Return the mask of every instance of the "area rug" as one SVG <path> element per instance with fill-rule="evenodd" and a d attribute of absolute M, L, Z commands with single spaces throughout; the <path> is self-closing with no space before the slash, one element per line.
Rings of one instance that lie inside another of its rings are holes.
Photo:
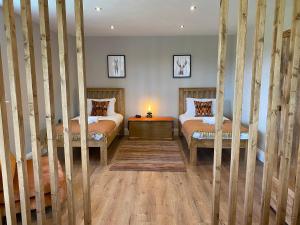
<path fill-rule="evenodd" d="M 167 141 L 129 140 L 123 140 L 120 144 L 115 157 L 110 168 L 111 171 L 144 171 L 167 172 L 186 172 L 186 169 L 182 154 L 177 142 L 175 141 Z"/>

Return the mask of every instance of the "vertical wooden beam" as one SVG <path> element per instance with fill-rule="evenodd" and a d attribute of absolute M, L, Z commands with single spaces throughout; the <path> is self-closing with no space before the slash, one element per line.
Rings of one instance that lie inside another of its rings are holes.
<path fill-rule="evenodd" d="M 57 11 L 58 33 L 59 56 L 60 66 L 61 89 L 62 101 L 63 126 L 64 128 L 64 145 L 65 161 L 67 184 L 67 188 L 68 210 L 68 221 L 69 225 L 76 224 L 75 217 L 74 199 L 73 190 L 73 153 L 71 144 L 70 129 L 70 107 L 69 84 L 68 57 L 68 49 L 67 32 L 66 15 L 65 0 L 56 0 Z"/>
<path fill-rule="evenodd" d="M 261 85 L 262 69 L 263 61 L 264 39 L 265 26 L 266 8 L 266 0 L 257 0 L 256 13 L 256 23 L 254 45 L 253 63 L 252 72 L 251 102 L 251 106 L 249 126 L 249 135 L 247 157 L 246 182 L 245 189 L 244 216 L 243 220 L 245 225 L 252 225 L 253 208 L 253 204 L 254 184 L 256 161 L 257 145 L 258 127 L 259 117 L 260 97 Z"/>
<path fill-rule="evenodd" d="M 219 225 L 220 196 L 221 176 L 221 169 L 222 147 L 222 132 L 223 122 L 224 100 L 224 82 L 226 62 L 227 43 L 228 23 L 228 16 L 229 4 L 228 0 L 221 0 L 220 3 L 219 29 L 218 57 L 218 63 L 217 86 L 217 100 L 216 113 L 215 117 L 216 117 L 215 131 L 216 135 L 214 143 L 214 154 L 213 185 L 212 208 L 212 216 L 211 220 L 213 225 Z"/>
<path fill-rule="evenodd" d="M 290 89 L 289 91 L 290 95 L 289 99 L 287 119 L 287 125 L 283 135 L 284 141 L 284 148 L 283 153 L 280 158 L 279 183 L 278 193 L 277 200 L 276 223 L 278 225 L 285 223 L 287 200 L 288 191 L 290 168 L 292 151 L 292 147 L 294 128 L 297 99 L 297 93 L 298 85 L 300 77 L 300 4 L 299 0 L 294 0 L 294 7 L 293 20 L 291 32 L 291 41 L 290 45 L 288 73 L 288 77 L 291 77 Z"/>
<path fill-rule="evenodd" d="M 243 88 L 244 75 L 245 57 L 246 47 L 247 25 L 248 4 L 248 0 L 240 0 L 238 25 L 237 38 L 237 43 L 236 52 L 237 50 L 236 59 L 236 66 L 235 77 L 234 98 L 233 119 L 232 132 L 231 155 L 230 175 L 229 192 L 229 197 L 228 224 L 233 225 L 236 223 L 236 211 L 237 199 L 238 177 L 239 164 L 240 146 L 240 129 L 242 108 Z"/>
<path fill-rule="evenodd" d="M 47 134 L 48 152 L 50 172 L 51 188 L 52 215 L 53 219 L 53 224 L 61 225 L 60 201 L 58 186 L 58 166 L 57 147 L 56 142 L 55 119 L 55 112 L 54 93 L 53 82 L 52 59 L 50 36 L 49 19 L 48 0 L 39 0 L 40 31 L 41 43 L 42 64 L 43 76 L 45 105 L 46 123 Z"/>
<path fill-rule="evenodd" d="M 276 159 L 275 157 L 274 173 L 273 177 L 274 176 L 279 179 L 280 162 L 280 158 L 284 153 L 285 146 L 284 146 L 286 138 L 287 132 L 286 132 L 288 121 L 287 122 L 288 114 L 288 108 L 290 95 L 291 75 L 292 74 L 288 73 L 289 67 L 293 64 L 288 62 L 286 66 L 286 75 L 284 71 L 281 71 L 281 78 L 280 78 L 281 92 L 280 99 L 281 103 L 280 107 L 281 109 L 279 114 L 277 115 L 278 119 L 278 123 L 277 136 L 281 138 L 277 139 L 278 145 L 277 151 L 276 153 L 278 157 Z M 288 61 L 292 58 L 290 57 L 289 56 L 291 51 L 292 51 L 290 43 L 293 42 L 293 37 L 290 36 L 290 31 L 289 34 L 289 39 L 285 39 L 284 36 L 285 36 L 285 32 L 283 32 L 283 42 L 282 55 L 285 54 L 287 55 Z M 281 68 L 286 65 L 281 64 Z M 287 42 L 289 43 L 284 43 Z"/>
<path fill-rule="evenodd" d="M 24 52 L 25 70 L 26 76 L 27 92 L 29 111 L 29 118 L 31 138 L 31 144 L 33 160 L 34 177 L 35 189 L 35 196 L 37 219 L 37 224 L 45 224 L 45 214 L 44 189 L 42 177 L 41 165 L 41 149 L 39 125 L 39 114 L 38 109 L 37 88 L 36 79 L 35 62 L 34 49 L 33 36 L 32 23 L 31 8 L 30 0 L 21 0 L 21 12 L 22 26 L 24 42 Z"/>
<path fill-rule="evenodd" d="M 10 152 L 10 147 L 8 129 L 7 113 L 5 96 L 4 81 L 1 52 L 1 47 L 0 50 L 0 147 L 1 145 L 0 158 L 2 175 L 3 191 L 4 192 L 5 208 L 7 223 L 10 224 L 15 225 L 17 224 L 16 217 L 15 204 L 13 188 L 13 178 L 11 168 L 11 164 L 9 156 Z"/>
<path fill-rule="evenodd" d="M 13 0 L 3 0 L 4 27 L 5 29 L 7 44 L 7 49 L 8 67 L 10 88 L 13 123 L 15 144 L 17 166 L 19 186 L 20 194 L 20 198 L 22 218 L 22 224 L 26 225 L 31 223 L 31 218 L 29 201 L 28 182 L 26 162 L 25 153 L 25 140 L 24 133 L 23 114 L 21 94 L 20 81 L 18 58 L 18 54 L 16 38 L 16 34 L 14 13 Z"/>
<path fill-rule="evenodd" d="M 272 179 L 273 175 L 276 146 L 277 120 L 277 114 L 279 113 L 280 99 L 280 70 L 281 60 L 282 44 L 283 24 L 284 20 L 285 0 L 276 0 L 275 13 L 274 17 L 273 32 L 273 38 L 272 59 L 270 71 L 270 82 L 268 110 L 267 125 L 267 129 L 265 153 L 265 159 L 263 176 L 262 193 L 262 199 L 261 212 L 260 225 L 264 225 L 269 223 L 270 202 L 272 185 Z"/>
<path fill-rule="evenodd" d="M 76 36 L 77 60 L 78 82 L 79 99 L 80 111 L 80 122 L 81 144 L 81 150 L 83 178 L 83 183 L 84 217 L 84 225 L 91 225 L 91 203 L 90 196 L 89 161 L 89 153 L 87 143 L 87 112 L 86 107 L 87 109 L 86 92 L 86 79 L 85 56 L 84 33 L 83 3 L 82 0 L 75 0 L 75 4 Z M 101 154 L 101 158 L 103 157 Z"/>
<path fill-rule="evenodd" d="M 298 225 L 300 222 L 300 142 L 298 148 L 297 166 L 296 176 L 295 191 L 295 195 L 293 208 L 291 222 L 292 220 L 292 225 Z"/>

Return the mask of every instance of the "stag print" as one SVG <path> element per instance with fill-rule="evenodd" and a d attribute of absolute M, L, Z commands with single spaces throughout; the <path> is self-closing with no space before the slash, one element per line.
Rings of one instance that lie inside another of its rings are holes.
<path fill-rule="evenodd" d="M 173 77 L 176 78 L 181 78 L 190 77 L 191 75 L 191 56 L 189 55 L 174 55 L 173 62 L 174 62 L 173 64 L 174 72 Z"/>
<path fill-rule="evenodd" d="M 182 64 L 178 61 L 180 60 L 177 60 L 177 64 L 179 68 L 179 75 L 184 75 L 184 70 L 187 64 L 187 60 L 185 60 L 184 64 Z"/>

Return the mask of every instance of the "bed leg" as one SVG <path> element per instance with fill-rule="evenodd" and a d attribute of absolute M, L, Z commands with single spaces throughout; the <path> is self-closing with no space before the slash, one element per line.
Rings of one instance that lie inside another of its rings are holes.
<path fill-rule="evenodd" d="M 106 143 L 104 144 L 100 147 L 100 156 L 101 160 L 100 162 L 101 166 L 107 166 L 107 145 Z"/>
<path fill-rule="evenodd" d="M 197 164 L 197 147 L 190 147 L 190 164 L 196 166 Z"/>
<path fill-rule="evenodd" d="M 243 161 L 245 165 L 247 165 L 247 161 L 248 151 L 248 144 L 247 142 L 244 150 L 244 156 Z"/>

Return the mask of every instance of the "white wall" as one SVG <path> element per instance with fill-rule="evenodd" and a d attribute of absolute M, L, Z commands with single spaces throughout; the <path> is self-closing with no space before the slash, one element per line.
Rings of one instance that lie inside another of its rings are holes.
<path fill-rule="evenodd" d="M 27 102 L 26 78 L 24 64 L 24 55 L 23 40 L 20 16 L 16 15 L 16 29 L 17 35 L 18 55 L 20 72 L 21 88 L 23 107 L 26 146 L 26 151 L 31 152 L 30 143 L 30 131 L 28 117 L 29 114 Z M 36 64 L 39 109 L 40 117 L 40 125 L 41 129 L 45 129 L 45 116 L 43 86 L 43 78 L 41 64 L 41 53 L 39 33 L 39 25 L 35 24 L 33 25 L 34 37 L 34 45 Z M 58 51 L 57 34 L 53 32 L 51 34 L 52 57 L 54 81 L 55 97 L 55 101 L 56 117 L 57 119 L 61 118 L 61 101 L 59 77 L 59 68 Z M 75 40 L 73 36 L 69 36 L 69 49 L 70 71 L 70 85 L 71 107 L 71 114 L 73 115 L 77 114 L 77 101 L 78 103 L 76 92 L 77 87 L 76 72 L 76 55 Z M 10 101 L 10 94 L 7 69 L 7 59 L 6 46 L 5 33 L 4 33 L 2 8 L 0 8 L 0 42 L 4 73 L 5 83 L 6 99 Z M 12 118 L 11 115 L 11 105 L 7 104 L 9 124 L 9 130 L 11 146 L 12 151 L 14 151 Z"/>
<path fill-rule="evenodd" d="M 145 115 L 148 104 L 152 105 L 154 115 L 178 117 L 178 87 L 215 87 L 217 74 L 217 54 L 218 36 L 191 36 L 189 37 L 87 37 L 85 41 L 86 45 L 87 85 L 90 87 L 121 87 L 126 89 L 126 117 L 138 114 Z M 127 76 L 125 79 L 109 79 L 107 73 L 107 54 L 126 54 Z M 192 54 L 192 77 L 185 79 L 173 79 L 173 54 Z M 229 36 L 228 56 L 232 55 L 231 51 L 235 45 L 233 36 Z M 227 69 L 229 75 L 232 73 L 232 69 L 229 65 Z M 227 99 L 232 95 L 226 92 Z M 232 57 L 228 57 L 230 62 Z M 230 110 L 227 106 L 227 112 Z"/>

